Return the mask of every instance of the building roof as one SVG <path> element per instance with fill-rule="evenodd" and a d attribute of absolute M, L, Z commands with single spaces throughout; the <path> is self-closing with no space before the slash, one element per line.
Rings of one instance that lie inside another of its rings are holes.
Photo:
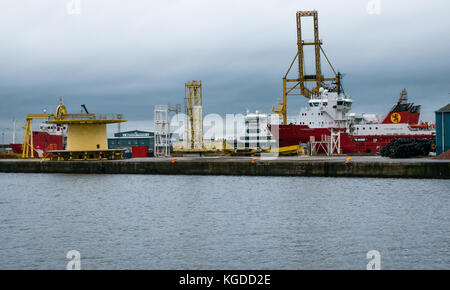
<path fill-rule="evenodd" d="M 114 137 L 146 137 L 153 136 L 154 134 L 153 132 L 147 131 L 133 130 L 131 131 L 126 131 L 114 134 Z"/>
<path fill-rule="evenodd" d="M 437 112 L 450 112 L 450 104 L 447 105 L 436 111 Z"/>
<path fill-rule="evenodd" d="M 125 140 L 132 139 L 130 140 L 139 139 L 152 139 L 154 138 L 153 134 L 152 136 L 121 136 L 108 137 L 108 140 Z"/>

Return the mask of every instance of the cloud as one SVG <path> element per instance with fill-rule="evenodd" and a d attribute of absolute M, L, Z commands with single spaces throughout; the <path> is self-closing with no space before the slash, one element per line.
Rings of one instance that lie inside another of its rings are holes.
<path fill-rule="evenodd" d="M 281 79 L 296 52 L 295 11 L 318 9 L 320 34 L 324 47 L 334 66 L 346 74 L 344 81 L 345 89 L 355 100 L 354 111 L 366 111 L 383 114 L 391 107 L 403 87 L 407 87 L 412 101 L 423 105 L 423 118 L 433 121 L 433 111 L 449 102 L 448 78 L 450 74 L 448 52 L 450 39 L 446 36 L 450 21 L 447 15 L 450 5 L 449 1 L 387 1 L 381 0 L 381 15 L 369 15 L 366 10 L 367 1 L 236 1 L 232 0 L 198 1 L 123 1 L 115 0 L 81 1 L 80 15 L 67 14 L 66 1 L 56 0 L 27 1 L 26 5 L 13 0 L 3 1 L 0 11 L 2 44 L 0 48 L 0 118 L 8 123 L 13 117 L 24 118 L 27 113 L 40 112 L 44 107 L 50 111 L 56 108 L 59 97 L 63 96 L 70 111 L 78 112 L 81 104 L 86 104 L 90 111 L 102 113 L 124 113 L 128 120 L 153 120 L 153 105 L 184 102 L 184 82 L 194 79 L 203 81 L 205 113 L 244 113 L 246 108 L 268 112 L 281 96 Z M 304 106 L 304 97 L 288 99 L 288 114 L 296 115 L 300 106 Z"/>

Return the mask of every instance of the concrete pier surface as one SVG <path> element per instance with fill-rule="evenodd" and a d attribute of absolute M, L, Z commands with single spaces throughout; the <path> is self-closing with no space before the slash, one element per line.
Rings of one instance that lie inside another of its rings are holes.
<path fill-rule="evenodd" d="M 450 160 L 436 160 L 429 158 L 403 159 L 392 159 L 380 157 L 352 157 L 351 161 L 346 163 L 347 156 L 338 156 L 336 157 L 279 157 L 274 159 L 259 157 L 180 157 L 175 160 L 171 158 L 140 158 L 110 161 L 64 161 L 18 160 L 0 160 L 0 172 L 7 173 L 66 173 L 89 174 L 149 174 L 188 175 L 231 175 L 254 176 L 305 176 L 328 177 L 362 177 L 385 178 L 425 178 L 450 179 Z"/>

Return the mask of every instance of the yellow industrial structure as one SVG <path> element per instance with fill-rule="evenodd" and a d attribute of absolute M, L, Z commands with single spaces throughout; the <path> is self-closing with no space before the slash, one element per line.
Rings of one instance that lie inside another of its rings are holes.
<path fill-rule="evenodd" d="M 76 123 L 68 125 L 67 138 L 67 150 L 71 151 L 90 150 L 94 149 L 99 150 L 104 150 L 108 149 L 106 129 L 106 123 Z"/>
<path fill-rule="evenodd" d="M 52 160 L 79 160 L 100 159 L 104 158 L 113 159 L 121 159 L 123 154 L 122 150 L 109 150 L 107 143 L 107 131 L 106 124 L 125 122 L 119 114 L 113 116 L 109 118 L 105 115 L 99 115 L 88 113 L 85 106 L 83 105 L 86 113 L 74 114 L 68 114 L 66 108 L 61 99 L 55 114 L 31 114 L 27 115 L 27 119 L 24 137 L 22 158 L 33 158 L 34 144 L 33 145 L 32 122 L 33 119 L 47 119 L 46 124 L 66 125 L 67 129 L 67 144 L 65 150 L 58 150 L 48 151 Z"/>
<path fill-rule="evenodd" d="M 185 100 L 186 104 L 187 126 L 186 124 L 186 139 L 185 137 L 186 144 L 185 149 L 190 149 L 199 150 L 204 149 L 203 140 L 203 126 L 202 103 L 202 88 L 201 81 L 191 81 L 186 83 L 185 84 L 186 96 Z"/>
<path fill-rule="evenodd" d="M 186 94 L 185 100 L 186 110 L 186 124 L 185 137 L 183 142 L 173 142 L 172 145 L 174 156 L 180 156 L 188 154 L 197 154 L 209 156 L 226 155 L 255 155 L 263 153 L 277 153 L 281 155 L 302 155 L 304 151 L 304 148 L 299 146 L 292 146 L 280 148 L 275 148 L 266 150 L 243 148 L 236 148 L 232 145 L 227 144 L 227 140 L 220 140 L 204 142 L 203 137 L 202 97 L 202 86 L 201 81 L 191 81 L 186 83 L 185 82 Z"/>
<path fill-rule="evenodd" d="M 230 154 L 235 151 L 235 149 L 227 144 L 226 140 L 219 140 L 217 141 L 213 141 L 205 142 L 203 143 L 204 147 L 202 150 L 188 149 L 185 148 L 185 143 L 183 142 L 173 142 L 172 145 L 173 151 L 176 153 L 204 153 L 207 155 L 217 155 L 222 153 L 222 155 L 226 154 Z"/>
<path fill-rule="evenodd" d="M 284 147 L 267 149 L 262 152 L 269 153 L 277 153 L 282 156 L 292 156 L 296 155 L 299 156 L 306 155 L 306 146 L 294 145 L 292 146 L 288 146 Z"/>
<path fill-rule="evenodd" d="M 26 118 L 26 122 L 23 142 L 22 147 L 22 158 L 34 158 L 34 146 L 32 130 L 33 124 L 33 119 L 48 119 L 46 120 L 56 119 L 56 120 L 60 119 L 67 114 L 67 110 L 63 103 L 62 97 L 60 100 L 60 104 L 57 108 L 55 114 L 28 114 Z"/>
<path fill-rule="evenodd" d="M 192 154 L 201 154 L 214 153 L 220 150 L 215 147 L 206 148 L 203 138 L 203 123 L 202 100 L 202 86 L 201 81 L 191 81 L 185 83 L 185 98 L 186 114 L 185 137 L 183 142 L 174 142 L 172 147 L 175 155 Z"/>
<path fill-rule="evenodd" d="M 334 90 L 341 90 L 341 74 L 336 72 L 324 51 L 322 47 L 322 42 L 319 37 L 318 18 L 318 12 L 314 10 L 315 11 L 299 11 L 296 13 L 297 27 L 297 53 L 291 63 L 288 70 L 283 78 L 283 100 L 278 102 L 279 107 L 271 109 L 273 112 L 283 117 L 283 123 L 287 125 L 287 96 L 292 95 L 302 95 L 307 98 L 311 98 L 313 94 L 318 94 L 320 87 L 324 87 L 330 91 Z M 315 62 L 315 74 L 305 74 L 304 55 L 304 46 L 314 46 Z M 304 41 L 302 35 L 302 17 L 313 17 L 314 31 L 314 38 L 313 42 Z M 334 77 L 326 78 L 322 75 L 321 62 L 321 52 L 323 53 L 334 74 Z M 298 78 L 287 78 L 296 60 L 298 60 Z M 315 82 L 317 85 L 310 90 L 306 87 L 306 82 Z M 331 87 L 325 83 L 326 81 L 331 81 L 335 84 Z M 288 87 L 288 83 L 293 83 L 293 87 Z"/>

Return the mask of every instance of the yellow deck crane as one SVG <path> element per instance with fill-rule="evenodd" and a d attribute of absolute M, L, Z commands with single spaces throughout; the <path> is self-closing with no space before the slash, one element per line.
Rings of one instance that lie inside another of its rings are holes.
<path fill-rule="evenodd" d="M 63 103 L 62 98 L 60 100 L 60 105 L 58 106 L 55 114 L 28 114 L 26 118 L 25 130 L 24 135 L 22 147 L 22 158 L 34 158 L 34 152 L 33 131 L 33 127 L 32 129 L 34 119 L 47 119 L 48 121 L 56 119 L 62 119 L 63 115 L 67 114 L 67 110 Z"/>
<path fill-rule="evenodd" d="M 328 88 L 331 91 L 336 89 L 340 93 L 341 87 L 340 81 L 341 79 L 341 74 L 336 72 L 324 51 L 322 47 L 322 42 L 319 37 L 318 18 L 318 12 L 314 10 L 315 11 L 299 11 L 296 13 L 297 27 L 297 53 L 291 63 L 288 70 L 283 78 L 283 100 L 278 102 L 279 107 L 271 109 L 273 112 L 283 117 L 283 123 L 287 125 L 287 96 L 294 95 L 302 95 L 307 98 L 311 98 L 315 94 L 319 92 L 320 87 Z M 304 46 L 314 46 L 315 60 L 315 74 L 310 75 L 305 74 L 304 61 Z M 302 17 L 313 17 L 314 27 L 314 40 L 311 42 L 304 41 L 302 37 Z M 326 78 L 322 75 L 321 64 L 321 51 L 326 59 L 334 74 L 334 77 Z M 296 60 L 298 60 L 298 78 L 287 78 Z M 306 87 L 306 82 L 315 82 L 317 85 L 310 90 Z M 326 85 L 327 81 L 335 82 L 331 85 Z M 293 83 L 292 87 L 288 87 L 288 83 Z"/>
<path fill-rule="evenodd" d="M 32 126 L 33 119 L 46 119 L 46 124 L 65 125 L 67 128 L 67 146 L 66 150 L 51 150 L 47 152 L 52 160 L 97 160 L 106 158 L 111 159 L 122 159 L 124 149 L 108 149 L 106 124 L 126 122 L 119 113 L 109 117 L 106 115 L 97 115 L 88 112 L 85 105 L 81 105 L 86 113 L 74 114 L 68 114 L 65 106 L 61 98 L 55 114 L 31 114 L 27 115 L 23 145 L 22 158 L 34 158 L 34 150 Z"/>

